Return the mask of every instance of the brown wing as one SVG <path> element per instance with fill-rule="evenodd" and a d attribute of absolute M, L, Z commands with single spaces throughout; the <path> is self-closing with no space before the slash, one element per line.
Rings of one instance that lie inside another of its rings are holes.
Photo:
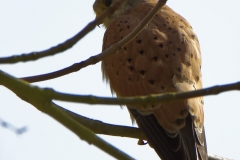
<path fill-rule="evenodd" d="M 109 80 L 111 90 L 121 97 L 146 95 L 153 94 L 157 94 L 167 92 L 181 92 L 199 89 L 202 87 L 201 80 L 201 59 L 199 43 L 196 36 L 191 27 L 186 20 L 165 5 L 162 9 L 137 37 L 127 45 L 102 61 L 102 65 L 103 77 Z M 203 125 L 204 120 L 202 98 L 196 98 L 180 102 L 174 102 L 166 104 L 154 104 L 146 106 L 140 106 L 140 109 L 134 109 L 134 106 L 128 106 L 131 112 L 137 121 L 138 125 L 145 133 L 151 146 L 153 147 L 162 159 L 175 159 L 181 155 L 183 159 L 197 159 L 198 151 L 202 159 L 206 159 L 206 151 L 205 135 Z M 136 7 L 120 17 L 111 22 L 105 33 L 103 47 L 103 51 L 113 44 L 119 41 L 131 32 L 154 6 L 155 1 L 150 3 L 144 3 Z"/>

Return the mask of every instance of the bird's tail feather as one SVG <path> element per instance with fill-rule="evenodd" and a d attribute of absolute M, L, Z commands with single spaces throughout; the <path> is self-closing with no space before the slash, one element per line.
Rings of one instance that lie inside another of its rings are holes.
<path fill-rule="evenodd" d="M 154 115 L 143 116 L 133 109 L 129 109 L 131 113 L 134 117 L 136 119 L 137 123 L 142 130 L 145 134 L 147 138 L 148 142 L 151 147 L 155 149 L 156 152 L 162 160 L 195 160 L 199 159 L 197 157 L 200 159 L 207 160 L 207 156 L 206 141 L 203 146 L 198 139 L 204 140 L 205 141 L 205 137 L 204 130 L 203 128 L 203 134 L 201 134 L 197 135 L 195 130 L 193 129 L 193 125 L 192 120 L 190 114 L 186 119 L 186 124 L 184 128 L 180 130 L 180 132 L 174 137 L 170 137 L 166 132 L 159 124 L 157 120 Z M 198 136 L 201 135 L 201 137 Z"/>

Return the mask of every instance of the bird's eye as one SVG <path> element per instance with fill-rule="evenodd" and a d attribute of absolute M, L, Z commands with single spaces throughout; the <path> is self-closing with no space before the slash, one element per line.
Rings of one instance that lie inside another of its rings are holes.
<path fill-rule="evenodd" d="M 106 7 L 108 7 L 112 4 L 112 0 L 104 0 L 104 3 Z"/>

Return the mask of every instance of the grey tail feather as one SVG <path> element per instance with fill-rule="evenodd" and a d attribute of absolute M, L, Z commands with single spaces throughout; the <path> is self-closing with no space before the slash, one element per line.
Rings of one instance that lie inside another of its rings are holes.
<path fill-rule="evenodd" d="M 186 124 L 184 128 L 180 130 L 180 132 L 174 137 L 170 137 L 166 132 L 159 124 L 154 115 L 152 115 L 144 116 L 140 114 L 134 109 L 129 109 L 129 110 L 136 120 L 137 123 L 141 130 L 143 131 L 147 138 L 149 144 L 156 152 L 162 160 L 197 160 L 197 156 L 198 158 L 203 160 L 207 160 L 207 152 L 204 128 L 202 133 L 197 135 L 196 131 L 193 127 L 193 124 L 192 119 L 190 115 L 186 118 Z"/>

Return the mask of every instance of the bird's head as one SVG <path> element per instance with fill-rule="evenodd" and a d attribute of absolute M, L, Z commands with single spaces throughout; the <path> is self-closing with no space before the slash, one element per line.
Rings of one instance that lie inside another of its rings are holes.
<path fill-rule="evenodd" d="M 114 0 L 96 0 L 93 5 L 93 9 L 96 15 L 96 17 L 100 15 L 109 7 L 110 7 Z"/>
<path fill-rule="evenodd" d="M 103 21 L 104 26 L 107 28 L 111 21 L 119 16 L 120 16 L 128 11 L 136 5 L 146 0 L 126 0 L 120 5 L 122 6 L 118 6 L 118 8 L 112 14 L 107 16 Z M 115 2 L 119 0 L 95 0 L 95 1 L 93 5 L 93 9 L 96 15 L 96 18 L 100 15 L 109 7 Z"/>

